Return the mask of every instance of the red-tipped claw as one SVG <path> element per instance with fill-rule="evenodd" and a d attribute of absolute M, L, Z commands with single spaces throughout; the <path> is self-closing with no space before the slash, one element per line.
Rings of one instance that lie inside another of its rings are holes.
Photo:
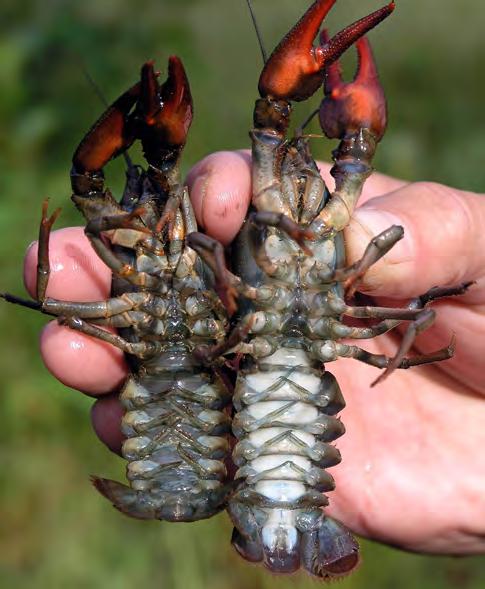
<path fill-rule="evenodd" d="M 75 173 L 96 172 L 102 169 L 107 162 L 129 148 L 135 139 L 141 140 L 148 162 L 158 167 L 164 159 L 176 158 L 180 150 L 184 145 L 192 119 L 193 109 L 189 84 L 181 60 L 177 57 L 173 56 L 169 58 L 167 80 L 160 87 L 152 62 L 147 62 L 141 69 L 141 81 L 120 96 L 102 115 L 82 140 L 73 157 L 73 161 Z M 136 103 L 135 112 L 131 112 Z"/>
<path fill-rule="evenodd" d="M 170 153 L 175 155 L 184 146 L 193 115 L 193 106 L 189 83 L 181 59 L 172 55 L 169 59 L 167 80 L 160 86 L 157 81 L 152 62 L 148 62 L 142 67 L 141 78 L 141 91 L 136 113 L 137 127 L 137 136 L 142 142 L 144 151 L 148 161 L 156 166 Z"/>
<path fill-rule="evenodd" d="M 259 89 L 261 96 L 291 101 L 301 101 L 311 97 L 321 84 L 324 76 L 324 68 L 336 60 L 358 39 L 392 13 L 395 6 L 393 2 L 348 26 L 323 44 L 313 47 L 313 43 L 325 17 L 337 0 L 316 0 L 310 7 L 293 29 L 288 33 L 274 51 L 266 63 L 259 81 Z"/>
<path fill-rule="evenodd" d="M 341 76 L 340 66 L 337 60 L 325 69 L 327 74 L 324 87 L 325 97 L 320 106 L 319 118 L 322 129 L 329 138 L 341 138 L 354 133 L 361 129 L 368 129 L 378 142 L 381 139 L 385 131 L 387 123 L 387 110 L 384 92 L 380 83 L 370 44 L 366 37 L 361 37 L 356 44 L 358 55 L 358 69 L 353 81 L 349 83 L 344 83 Z M 327 37 L 326 31 L 322 31 L 321 39 L 325 41 Z"/>
<path fill-rule="evenodd" d="M 119 97 L 101 116 L 82 140 L 73 156 L 73 165 L 77 173 L 94 172 L 102 169 L 109 160 L 129 148 L 135 138 L 127 121 L 128 115 L 138 98 L 141 84 L 137 83 Z"/>

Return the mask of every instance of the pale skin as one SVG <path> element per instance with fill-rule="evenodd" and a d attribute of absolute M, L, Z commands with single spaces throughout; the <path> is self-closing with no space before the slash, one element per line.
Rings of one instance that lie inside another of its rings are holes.
<path fill-rule="evenodd" d="M 434 304 L 438 317 L 433 328 L 419 336 L 415 351 L 432 351 L 447 345 L 454 332 L 457 342 L 455 358 L 439 364 L 396 372 L 374 389 L 369 386 L 379 371 L 357 361 L 343 359 L 327 367 L 337 377 L 348 403 L 341 415 L 348 433 L 336 442 L 343 455 L 343 462 L 332 470 L 338 488 L 330 494 L 330 513 L 358 534 L 415 551 L 452 554 L 485 553 L 485 230 L 485 196 L 430 183 L 408 183 L 375 173 L 366 183 L 359 208 L 346 232 L 348 263 L 354 262 L 362 253 L 370 238 L 394 223 L 404 226 L 406 237 L 366 274 L 360 290 L 387 303 L 414 297 L 437 285 L 449 286 L 468 281 L 476 282 L 463 297 Z M 122 439 L 119 427 L 122 412 L 116 393 L 128 372 L 121 352 L 107 344 L 51 322 L 44 329 L 40 340 L 43 360 L 53 375 L 68 386 L 96 398 L 92 412 L 93 427 L 100 439 L 112 450 L 119 453 Z M 226 244 L 234 238 L 243 220 L 250 198 L 249 155 L 245 152 L 223 152 L 206 157 L 187 176 L 200 228 Z M 51 276 L 47 296 L 68 300 L 87 301 L 107 298 L 110 288 L 110 273 L 91 249 L 81 227 L 58 230 L 51 235 Z M 360 343 L 368 351 L 392 355 L 396 349 L 397 335 L 391 334 Z M 26 254 L 25 281 L 31 296 L 35 292 L 36 244 Z M 327 163 L 320 166 L 330 188 L 333 184 Z"/>

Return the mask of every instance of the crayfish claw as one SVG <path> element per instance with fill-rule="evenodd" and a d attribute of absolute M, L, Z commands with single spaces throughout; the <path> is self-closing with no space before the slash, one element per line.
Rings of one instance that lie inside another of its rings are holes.
<path fill-rule="evenodd" d="M 158 168 L 163 167 L 163 162 L 177 159 L 185 143 L 187 135 L 193 116 L 193 106 L 189 83 L 181 60 L 175 56 L 170 56 L 168 64 L 168 75 L 166 80 L 162 85 L 158 85 L 157 77 L 152 61 L 145 63 L 141 72 L 141 91 L 135 116 L 138 138 L 141 140 L 145 157 L 150 164 Z"/>
<path fill-rule="evenodd" d="M 279 99 L 301 101 L 310 97 L 322 83 L 323 72 L 315 58 L 313 43 L 322 22 L 334 4 L 336 0 L 316 0 L 298 22 L 283 39 L 273 52 L 264 67 L 259 80 L 259 92 L 262 97 L 269 96 Z"/>
<path fill-rule="evenodd" d="M 395 3 L 392 2 L 387 5 L 362 18 L 343 29 L 330 39 L 324 44 L 318 46 L 315 50 L 316 59 L 321 65 L 320 67 L 328 65 L 337 59 L 354 43 L 391 14 L 395 8 Z"/>
<path fill-rule="evenodd" d="M 303 101 L 312 96 L 321 85 L 325 74 L 325 68 L 337 59 L 356 41 L 392 13 L 395 7 L 394 1 L 348 26 L 338 33 L 315 48 L 313 44 L 322 22 L 334 4 L 336 0 L 316 0 L 310 7 L 299 21 L 284 38 L 273 52 L 264 67 L 259 81 L 259 91 L 261 96 L 291 101 Z"/>
<path fill-rule="evenodd" d="M 321 128 L 328 138 L 342 139 L 347 136 L 357 133 L 361 129 L 368 129 L 376 141 L 380 141 L 384 134 L 387 124 L 387 108 L 384 92 L 379 80 L 378 74 L 370 43 L 364 36 L 357 40 L 356 45 L 358 56 L 358 67 L 353 81 L 346 83 L 342 80 L 340 64 L 337 59 L 326 68 L 327 76 L 324 85 L 324 91 L 325 97 L 320 105 L 319 116 Z M 321 36 L 326 36 L 324 31 Z"/>
<path fill-rule="evenodd" d="M 326 66 L 325 71 L 325 78 L 324 83 L 325 95 L 331 94 L 334 90 L 338 90 L 344 84 L 342 76 L 342 72 L 340 63 L 338 58 Z M 328 44 L 330 37 L 327 29 L 322 29 L 320 36 L 320 44 L 323 46 Z"/>
<path fill-rule="evenodd" d="M 159 87 L 154 69 L 154 60 L 150 60 L 142 66 L 141 73 L 141 94 L 139 104 L 139 109 L 147 124 L 152 125 L 161 107 L 159 97 Z"/>
<path fill-rule="evenodd" d="M 84 137 L 75 151 L 73 158 L 74 173 L 81 174 L 88 172 L 95 172 L 101 170 L 110 160 L 128 149 L 135 139 L 129 122 L 128 115 L 138 99 L 141 84 L 137 83 L 124 93 L 114 102 L 110 105 Z"/>

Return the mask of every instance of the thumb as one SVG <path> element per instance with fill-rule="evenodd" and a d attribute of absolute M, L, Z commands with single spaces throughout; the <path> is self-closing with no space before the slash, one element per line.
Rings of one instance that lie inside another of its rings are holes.
<path fill-rule="evenodd" d="M 458 285 L 463 282 L 476 281 L 481 288 L 473 288 L 467 295 L 467 302 L 481 303 L 485 301 L 485 282 L 483 278 L 485 267 L 485 198 L 481 195 L 449 188 L 439 184 L 423 182 L 407 185 L 386 195 L 371 199 L 355 211 L 351 222 L 345 233 L 348 263 L 352 263 L 361 257 L 370 239 L 392 225 L 401 225 L 404 229 L 404 238 L 393 247 L 380 261 L 369 269 L 363 278 L 359 289 L 370 294 L 398 298 L 406 298 L 418 295 L 437 285 L 444 286 Z"/>

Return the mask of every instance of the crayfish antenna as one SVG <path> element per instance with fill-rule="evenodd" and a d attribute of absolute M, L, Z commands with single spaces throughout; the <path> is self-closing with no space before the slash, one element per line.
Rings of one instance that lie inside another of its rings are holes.
<path fill-rule="evenodd" d="M 259 82 L 259 90 L 261 97 L 271 97 L 276 99 L 292 101 L 303 101 L 310 97 L 321 86 L 325 73 L 325 67 L 337 59 L 357 40 L 391 14 L 395 7 L 394 1 L 348 26 L 323 44 L 313 47 L 313 43 L 324 19 L 337 0 L 316 0 L 300 20 L 283 39 L 273 52 L 263 69 Z"/>
<path fill-rule="evenodd" d="M 261 33 L 256 17 L 252 3 L 252 0 L 246 0 L 255 31 L 262 56 L 263 62 L 265 64 L 268 58 L 266 49 L 263 42 Z"/>

